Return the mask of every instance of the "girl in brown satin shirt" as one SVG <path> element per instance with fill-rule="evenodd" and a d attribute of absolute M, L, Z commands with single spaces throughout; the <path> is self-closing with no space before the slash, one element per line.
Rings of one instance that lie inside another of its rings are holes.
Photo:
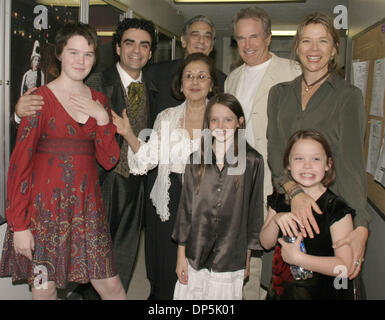
<path fill-rule="evenodd" d="M 225 299 L 242 299 L 242 288 L 244 279 L 248 274 L 248 263 L 251 250 L 259 250 L 259 232 L 263 224 L 263 157 L 248 145 L 240 129 L 244 129 L 244 116 L 241 105 L 234 96 L 221 93 L 211 98 L 207 105 L 203 127 L 209 129 L 209 137 L 213 143 L 197 157 L 195 152 L 190 158 L 190 164 L 186 165 L 183 187 L 172 237 L 178 244 L 178 254 L 176 271 L 178 278 L 173 299 L 187 299 L 191 300 L 210 299 L 216 300 Z M 196 164 L 198 157 L 200 162 Z"/>

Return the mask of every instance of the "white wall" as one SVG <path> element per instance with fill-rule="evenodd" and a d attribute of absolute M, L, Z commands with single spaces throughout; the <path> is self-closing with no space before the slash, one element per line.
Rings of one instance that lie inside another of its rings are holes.
<path fill-rule="evenodd" d="M 168 31 L 176 35 L 180 35 L 184 24 L 184 20 L 183 16 L 178 14 L 176 9 L 172 7 L 164 1 L 154 0 L 120 0 L 120 2 L 128 6 L 132 10 L 144 18 L 152 21 L 159 26 Z"/>
<path fill-rule="evenodd" d="M 381 20 L 385 17 L 385 0 L 349 0 L 348 12 L 349 20 L 349 36 L 353 36 Z"/>

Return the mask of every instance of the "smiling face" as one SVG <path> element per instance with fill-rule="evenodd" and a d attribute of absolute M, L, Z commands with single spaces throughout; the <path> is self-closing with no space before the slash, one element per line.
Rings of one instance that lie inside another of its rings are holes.
<path fill-rule="evenodd" d="M 332 37 L 325 27 L 325 26 L 319 23 L 311 23 L 304 27 L 299 42 L 297 50 L 297 55 L 305 73 L 312 73 L 321 76 L 327 72 L 329 63 L 337 51 Z"/>
<path fill-rule="evenodd" d="M 235 35 L 238 46 L 238 51 L 243 61 L 249 66 L 253 66 L 258 65 L 266 61 L 270 58 L 269 50 L 269 46 L 271 41 L 271 35 L 265 38 L 265 34 L 263 29 L 263 25 L 261 20 L 256 20 L 249 18 L 245 18 L 239 20 L 236 25 L 235 31 Z"/>
<path fill-rule="evenodd" d="M 294 143 L 289 156 L 289 161 L 288 170 L 290 170 L 291 175 L 294 180 L 303 187 L 303 189 L 308 191 L 315 190 L 323 187 L 322 182 L 326 173 L 330 168 L 330 159 L 328 159 L 323 146 L 318 142 L 312 139 L 301 139 Z"/>
<path fill-rule="evenodd" d="M 122 38 L 121 43 L 116 45 L 116 51 L 120 58 L 120 65 L 132 78 L 136 79 L 138 78 L 143 67 L 145 66 L 152 55 L 151 46 L 151 36 L 147 31 L 140 29 L 132 28 L 128 28 L 123 34 Z"/>
<path fill-rule="evenodd" d="M 95 61 L 95 57 L 94 46 L 89 44 L 87 40 L 82 36 L 76 35 L 71 37 L 70 37 L 65 45 L 59 58 L 61 62 L 61 74 L 64 75 L 72 80 L 81 81 L 88 75 L 92 68 Z"/>
<path fill-rule="evenodd" d="M 187 101 L 193 101 L 195 102 L 200 101 L 204 101 L 212 88 L 212 83 L 210 75 L 210 70 L 208 65 L 204 62 L 200 60 L 196 60 L 191 62 L 187 64 L 183 71 L 181 80 L 182 82 L 181 90 L 186 98 Z"/>
<path fill-rule="evenodd" d="M 189 28 L 187 36 L 181 36 L 182 47 L 186 49 L 186 54 L 188 55 L 193 53 L 200 52 L 204 53 L 205 55 L 209 55 L 213 49 L 214 41 L 213 36 L 213 32 L 210 25 L 208 23 L 201 21 L 197 21 L 192 24 Z"/>
<path fill-rule="evenodd" d="M 217 103 L 211 107 L 211 108 L 208 120 L 209 128 L 212 133 L 213 137 L 219 142 L 227 142 L 233 139 L 236 129 L 240 127 L 244 120 L 244 117 L 237 118 L 237 115 L 232 112 L 227 106 Z"/>

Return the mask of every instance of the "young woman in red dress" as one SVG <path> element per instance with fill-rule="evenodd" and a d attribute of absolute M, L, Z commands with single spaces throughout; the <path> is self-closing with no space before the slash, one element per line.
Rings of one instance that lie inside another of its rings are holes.
<path fill-rule="evenodd" d="M 98 178 L 97 163 L 107 169 L 114 167 L 119 159 L 119 148 L 115 138 L 116 127 L 111 123 L 109 102 L 104 95 L 87 87 L 83 81 L 94 65 L 97 40 L 95 31 L 88 25 L 78 23 L 65 25 L 56 36 L 55 54 L 61 65 L 61 72 L 58 78 L 37 90 L 36 93 L 44 97 L 44 107 L 34 115 L 23 118 L 19 127 L 16 146 L 12 154 L 8 173 L 6 214 L 8 225 L 0 267 L 0 276 L 12 276 L 12 281 L 27 280 L 32 289 L 32 299 L 57 299 L 56 288 L 65 288 L 68 282 L 86 283 L 90 281 L 103 299 L 125 299 L 126 295 L 114 265 L 111 240 L 103 206 Z"/>

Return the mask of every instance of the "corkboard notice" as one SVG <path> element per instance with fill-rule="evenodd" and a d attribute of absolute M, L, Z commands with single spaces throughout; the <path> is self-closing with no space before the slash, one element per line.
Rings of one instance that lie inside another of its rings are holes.
<path fill-rule="evenodd" d="M 385 154 L 384 136 L 385 114 L 385 80 L 385 18 L 383 20 L 353 37 L 353 74 L 358 70 L 367 75 L 367 82 L 362 81 L 363 85 L 362 88 L 364 95 L 367 118 L 367 125 L 364 148 L 365 154 L 368 185 L 368 198 L 378 211 L 385 215 L 385 168 L 381 166 L 381 153 Z M 355 78 L 358 75 L 354 75 L 355 81 L 360 81 Z"/>

